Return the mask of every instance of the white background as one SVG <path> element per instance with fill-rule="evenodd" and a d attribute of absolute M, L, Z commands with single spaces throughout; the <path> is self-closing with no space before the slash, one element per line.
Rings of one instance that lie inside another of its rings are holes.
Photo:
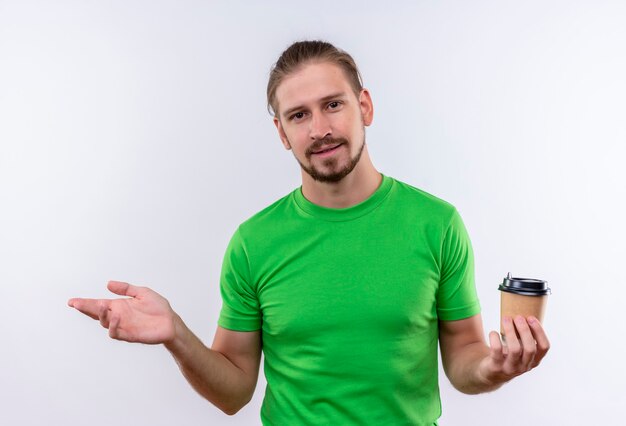
<path fill-rule="evenodd" d="M 470 397 L 457 392 L 441 377 L 443 412 L 440 425 L 565 425 L 617 424 L 624 419 L 626 400 L 623 332 L 626 182 L 626 3 L 619 1 L 514 1 L 316 2 L 86 1 L 0 1 L 0 423 L 4 425 L 64 424 L 69 425 L 256 425 L 265 382 L 261 377 L 254 400 L 235 417 L 228 417 L 193 393 L 164 348 L 111 341 L 99 324 L 65 306 L 68 297 L 108 297 L 105 284 L 111 278 L 149 286 L 165 295 L 193 330 L 210 345 L 220 307 L 218 280 L 222 254 L 234 229 L 244 219 L 300 185 L 298 163 L 282 147 L 265 108 L 265 89 L 270 66 L 292 41 L 321 37 L 352 53 L 375 100 L 375 120 L 366 137 L 377 169 L 456 204 L 472 237 L 476 258 L 476 276 L 486 330 L 498 328 L 499 284 L 505 273 L 547 279 L 553 289 L 545 324 L 554 347 L 540 367 L 491 394 Z"/>

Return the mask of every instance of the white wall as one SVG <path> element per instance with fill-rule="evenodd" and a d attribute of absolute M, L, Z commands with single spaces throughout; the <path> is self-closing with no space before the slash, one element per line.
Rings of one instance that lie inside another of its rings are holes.
<path fill-rule="evenodd" d="M 131 425 L 256 425 L 265 382 L 261 379 L 253 402 L 235 417 L 227 417 L 193 393 L 164 348 L 113 342 L 98 324 L 65 306 L 70 296 L 107 297 L 106 280 L 117 279 L 152 287 L 163 294 L 204 341 L 211 343 L 219 310 L 218 275 L 224 248 L 237 223 L 299 185 L 299 170 L 291 154 L 283 150 L 265 108 L 264 92 L 269 68 L 286 46 L 297 39 L 321 37 L 347 50 L 356 58 L 375 102 L 376 118 L 367 135 L 372 157 L 380 170 L 450 201 L 458 207 L 472 236 L 476 257 L 476 275 L 487 331 L 498 327 L 498 283 L 506 273 L 547 279 L 553 289 L 546 324 L 554 348 L 539 368 L 492 394 L 468 397 L 453 390 L 442 376 L 443 425 L 562 425 L 613 424 L 625 414 L 623 330 L 626 180 L 623 163 L 626 152 L 626 4 L 618 1 L 484 1 L 346 2 L 56 1 L 0 1 L 0 381 L 0 424 Z"/>

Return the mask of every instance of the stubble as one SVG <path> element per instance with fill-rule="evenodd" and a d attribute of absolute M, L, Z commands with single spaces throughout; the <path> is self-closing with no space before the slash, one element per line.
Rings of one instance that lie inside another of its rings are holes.
<path fill-rule="evenodd" d="M 322 147 L 340 144 L 345 144 L 349 150 L 350 146 L 350 142 L 344 138 L 326 138 L 318 141 L 310 146 L 305 153 L 306 160 L 309 160 L 308 164 L 304 164 L 298 158 L 294 156 L 304 171 L 316 181 L 327 183 L 338 183 L 345 177 L 352 172 L 360 160 L 363 151 L 365 146 L 365 135 L 363 135 L 363 140 L 360 148 L 356 155 L 350 159 L 346 165 L 338 169 L 338 159 L 334 157 L 327 158 L 322 163 L 322 167 L 317 167 L 310 161 L 314 151 L 319 151 Z"/>

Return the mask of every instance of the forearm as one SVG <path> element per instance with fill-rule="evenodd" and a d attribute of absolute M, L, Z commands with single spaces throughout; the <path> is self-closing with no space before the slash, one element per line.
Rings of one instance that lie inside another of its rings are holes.
<path fill-rule="evenodd" d="M 252 379 L 242 370 L 222 354 L 209 348 L 202 343 L 198 337 L 193 334 L 180 318 L 176 316 L 175 323 L 176 331 L 174 340 L 165 344 L 166 347 L 174 357 L 184 376 L 194 389 L 205 398 L 227 414 L 232 415 L 250 401 L 257 380 Z"/>
<path fill-rule="evenodd" d="M 501 387 L 504 381 L 498 382 L 493 382 L 482 376 L 481 371 L 481 365 L 489 356 L 490 348 L 482 342 L 477 342 L 468 345 L 459 350 L 455 355 L 453 360 L 448 361 L 448 365 L 445 369 L 447 377 L 455 388 L 461 392 L 468 394 L 478 394 L 493 391 Z"/>

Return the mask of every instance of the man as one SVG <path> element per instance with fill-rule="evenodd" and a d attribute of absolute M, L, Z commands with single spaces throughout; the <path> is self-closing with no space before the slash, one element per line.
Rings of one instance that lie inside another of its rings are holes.
<path fill-rule="evenodd" d="M 251 399 L 257 382 L 261 352 L 265 354 L 266 391 L 260 417 L 265 425 L 345 424 L 434 425 L 441 413 L 438 389 L 437 344 L 441 347 L 444 370 L 454 387 L 469 394 L 490 391 L 537 366 L 550 347 L 548 340 L 537 318 L 504 318 L 505 347 L 496 331 L 489 334 L 489 347 L 484 340 L 480 310 L 475 291 L 472 248 L 460 217 L 452 205 L 380 173 L 372 165 L 365 141 L 365 129 L 373 120 L 373 102 L 350 55 L 325 42 L 296 42 L 283 53 L 271 72 L 267 99 L 282 143 L 294 155 L 302 169 L 302 186 L 243 223 L 234 234 L 224 257 L 221 279 L 222 308 L 213 344 L 210 349 L 196 338 L 164 298 L 149 289 L 111 281 L 107 288 L 128 298 L 113 300 L 71 299 L 68 304 L 100 322 L 114 339 L 153 344 L 163 343 L 174 357 L 188 381 L 201 395 L 228 414 L 234 414 Z"/>

